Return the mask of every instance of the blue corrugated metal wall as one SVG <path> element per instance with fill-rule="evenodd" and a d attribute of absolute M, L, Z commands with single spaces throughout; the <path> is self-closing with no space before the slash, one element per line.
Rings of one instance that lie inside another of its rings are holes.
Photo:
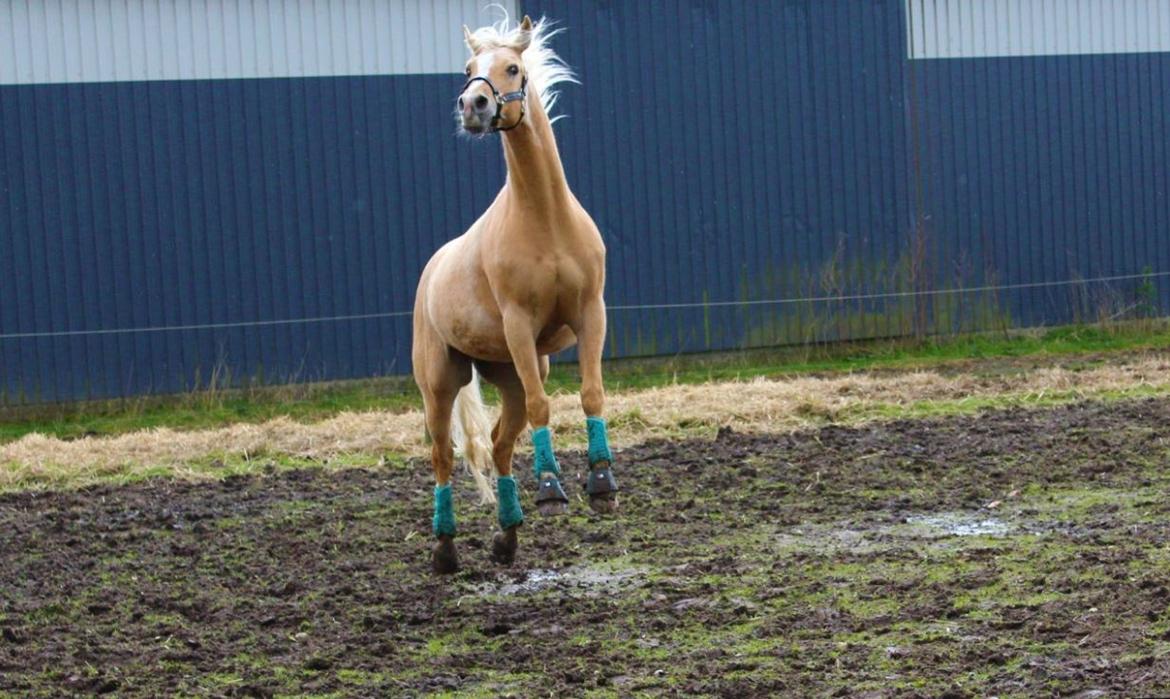
<path fill-rule="evenodd" d="M 564 58 L 580 72 L 582 87 L 566 89 L 562 104 L 569 117 L 557 125 L 571 183 L 606 235 L 610 255 L 609 297 L 613 354 L 655 354 L 764 345 L 833 337 L 889 335 L 904 332 L 885 302 L 856 300 L 847 304 L 816 302 L 721 306 L 708 303 L 815 298 L 876 291 L 895 275 L 911 220 L 904 121 L 903 22 L 898 2 L 566 2 L 525 2 L 525 11 L 556 17 L 567 30 L 556 42 Z"/>
<path fill-rule="evenodd" d="M 527 12 L 563 18 L 562 55 L 581 72 L 583 87 L 566 92 L 560 136 L 573 186 L 607 233 L 611 254 L 614 354 L 642 354 L 1063 323 L 1161 311 L 1170 303 L 1170 232 L 1165 167 L 1170 53 L 1108 53 L 1109 46 L 1141 46 L 1144 51 L 1170 37 L 1090 36 L 1098 54 L 909 60 L 907 0 L 666 1 L 654 3 L 542 0 L 523 3 Z M 1011 21 L 1001 44 L 1019 52 L 1064 29 L 1042 21 L 1061 6 L 999 6 L 998 11 L 939 0 L 908 0 L 930 13 L 928 30 L 943 32 L 954 53 L 972 50 L 947 32 L 963 29 L 977 47 L 996 43 L 970 21 Z M 621 170 L 596 166 L 616 159 L 629 164 Z M 1099 16 L 1105 4 L 1081 9 Z M 703 301 L 739 301 L 720 307 Z"/>
<path fill-rule="evenodd" d="M 0 223 L 6 232 L 0 239 L 0 385 L 7 403 L 169 392 L 209 383 L 214 372 L 268 380 L 358 377 L 408 371 L 411 300 L 418 271 L 432 251 L 490 203 L 493 192 L 473 189 L 452 173 L 472 166 L 502 181 L 504 169 L 495 144 L 470 144 L 454 139 L 450 100 L 462 83 L 456 75 L 180 81 L 0 87 Z"/>
<path fill-rule="evenodd" d="M 572 186 L 603 229 L 610 249 L 611 356 L 645 354 L 1067 322 L 1103 312 L 1166 309 L 1170 258 L 1166 162 L 1170 53 L 909 60 L 905 0 L 673 0 L 651 3 L 604 0 L 544 0 L 521 3 L 526 13 L 555 17 L 566 30 L 554 43 L 583 81 L 564 89 L 557 134 Z M 497 143 L 456 139 L 448 115 L 461 78 L 454 74 L 0 86 L 0 390 L 3 402 L 32 402 L 184 390 L 224 367 L 236 380 L 346 378 L 408 371 L 410 302 L 418 272 L 433 250 L 468 226 L 494 196 L 454 174 L 470 166 L 504 178 Z"/>
<path fill-rule="evenodd" d="M 1090 320 L 1131 310 L 1132 305 L 1167 309 L 1170 265 L 1170 208 L 1167 186 L 1167 138 L 1170 134 L 1170 53 L 1139 54 L 976 58 L 912 62 L 917 92 L 911 103 L 918 111 L 922 129 L 915 145 L 920 158 L 925 226 L 940 262 L 960 255 L 991 270 L 989 281 L 1008 286 L 1067 280 L 1139 276 L 1108 283 L 1035 285 L 1000 294 L 999 303 L 1016 326 Z"/>

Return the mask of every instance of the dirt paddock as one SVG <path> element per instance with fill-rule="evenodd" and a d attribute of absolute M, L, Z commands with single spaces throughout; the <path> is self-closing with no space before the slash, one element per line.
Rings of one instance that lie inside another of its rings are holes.
<path fill-rule="evenodd" d="M 574 483 L 571 516 L 538 520 L 530 505 L 517 564 L 502 570 L 487 560 L 493 515 L 477 505 L 467 478 L 456 486 L 463 572 L 439 579 L 428 570 L 430 477 L 423 463 L 342 470 L 306 469 L 198 483 L 159 479 L 132 485 L 0 496 L 0 696 L 121 695 L 305 696 L 515 695 L 910 696 L 1170 696 L 1170 399 L 1159 398 L 817 429 L 770 437 L 723 431 L 714 440 L 654 441 L 620 451 L 617 470 L 624 489 L 621 516 L 606 520 L 589 513 Z M 568 474 L 581 470 L 582 453 L 561 456 Z"/>

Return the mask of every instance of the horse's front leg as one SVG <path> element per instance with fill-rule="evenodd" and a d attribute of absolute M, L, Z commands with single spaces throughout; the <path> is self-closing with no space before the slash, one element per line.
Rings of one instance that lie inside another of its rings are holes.
<path fill-rule="evenodd" d="M 536 332 L 532 318 L 521 310 L 512 308 L 504 311 L 503 320 L 506 342 L 518 376 L 523 387 L 527 420 L 533 428 L 532 438 L 534 449 L 534 473 L 539 485 L 536 501 L 538 508 L 543 515 L 564 514 L 568 508 L 568 499 L 559 481 L 560 469 L 552 448 L 552 437 L 548 426 L 550 417 L 549 399 L 544 389 L 541 373 L 541 365 L 536 346 Z"/>
<path fill-rule="evenodd" d="M 617 509 L 617 497 L 618 487 L 611 469 L 612 456 L 608 443 L 606 425 L 603 415 L 605 397 L 602 377 L 601 362 L 606 332 L 606 313 L 604 301 L 599 296 L 584 307 L 580 326 L 574 329 L 578 336 L 580 373 L 582 378 L 581 400 L 586 419 L 590 469 L 587 486 L 591 506 L 596 512 L 611 513 Z"/>

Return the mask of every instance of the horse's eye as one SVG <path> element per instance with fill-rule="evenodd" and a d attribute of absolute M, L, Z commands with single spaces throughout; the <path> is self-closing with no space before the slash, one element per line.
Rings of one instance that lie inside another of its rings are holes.
<path fill-rule="evenodd" d="M 519 72 L 519 68 L 515 65 L 511 65 L 508 69 L 508 73 L 513 76 L 516 76 Z"/>

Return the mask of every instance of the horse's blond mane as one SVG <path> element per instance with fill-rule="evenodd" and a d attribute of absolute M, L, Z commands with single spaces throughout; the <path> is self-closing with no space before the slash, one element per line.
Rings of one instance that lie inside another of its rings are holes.
<path fill-rule="evenodd" d="M 552 29 L 552 23 L 543 17 L 534 23 L 529 45 L 521 55 L 528 78 L 530 88 L 535 90 L 545 111 L 550 117 L 559 94 L 553 87 L 561 83 L 578 83 L 572 71 L 548 44 L 550 39 L 559 33 L 561 29 Z M 511 23 L 506 14 L 499 22 L 476 29 L 472 34 L 476 43 L 485 49 L 508 48 L 518 50 L 521 45 L 521 32 L 519 25 L 509 28 Z"/>

